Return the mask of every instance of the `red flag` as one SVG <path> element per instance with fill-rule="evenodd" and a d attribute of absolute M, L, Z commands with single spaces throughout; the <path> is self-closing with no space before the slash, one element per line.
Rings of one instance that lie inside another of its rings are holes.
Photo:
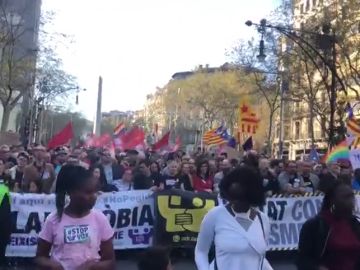
<path fill-rule="evenodd" d="M 73 131 L 73 127 L 71 122 L 69 122 L 63 129 L 52 137 L 48 143 L 48 148 L 51 149 L 67 144 L 68 144 L 73 137 L 74 136 Z"/>
<path fill-rule="evenodd" d="M 121 137 L 120 140 L 121 140 L 120 144 L 122 149 L 125 150 L 135 149 L 137 146 L 145 144 L 144 143 L 145 135 L 144 131 L 141 128 L 135 127 Z"/>
<path fill-rule="evenodd" d="M 160 150 L 160 149 L 169 145 L 170 131 L 168 132 L 158 141 L 153 145 L 153 150 L 156 151 Z"/>
<path fill-rule="evenodd" d="M 179 150 L 181 146 L 182 143 L 180 137 L 177 137 L 175 141 L 175 145 L 172 145 L 171 148 L 171 152 L 175 152 Z"/>

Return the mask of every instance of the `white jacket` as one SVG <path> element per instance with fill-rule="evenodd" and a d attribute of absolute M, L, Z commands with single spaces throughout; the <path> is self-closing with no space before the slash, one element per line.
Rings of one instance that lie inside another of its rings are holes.
<path fill-rule="evenodd" d="M 264 232 L 259 219 L 257 215 L 247 231 L 243 229 L 236 219 L 230 214 L 224 205 L 216 207 L 209 211 L 202 221 L 195 251 L 195 259 L 198 270 L 209 270 L 214 269 L 214 263 L 209 263 L 208 258 L 208 254 L 213 241 L 215 244 L 216 258 L 216 262 L 218 270 L 235 270 L 239 269 L 260 270 L 268 270 L 273 269 L 265 258 L 265 254 L 267 250 L 267 241 L 270 231 L 270 224 L 267 216 L 260 212 L 263 224 Z"/>

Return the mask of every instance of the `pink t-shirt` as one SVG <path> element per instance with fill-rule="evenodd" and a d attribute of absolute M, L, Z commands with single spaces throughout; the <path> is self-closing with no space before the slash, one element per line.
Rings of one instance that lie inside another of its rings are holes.
<path fill-rule="evenodd" d="M 100 260 L 100 256 L 99 254 L 101 241 L 106 241 L 113 237 L 114 233 L 105 215 L 100 211 L 93 209 L 88 215 L 82 218 L 73 218 L 63 213 L 61 220 L 60 221 L 56 213 L 50 214 L 46 220 L 42 229 L 39 235 L 40 238 L 52 244 L 51 258 L 61 263 L 65 270 L 71 270 L 76 269 L 85 262 L 91 260 Z"/>

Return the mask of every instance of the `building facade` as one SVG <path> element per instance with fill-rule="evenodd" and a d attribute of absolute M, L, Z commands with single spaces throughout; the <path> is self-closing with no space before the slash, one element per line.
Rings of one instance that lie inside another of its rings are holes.
<path fill-rule="evenodd" d="M 305 158 L 309 155 L 313 145 L 314 145 L 318 152 L 323 153 L 327 152 L 327 137 L 326 130 L 328 126 L 321 115 L 317 114 L 311 107 L 311 103 L 308 98 L 301 98 L 300 94 L 296 101 L 285 93 L 284 98 L 285 105 L 283 127 L 284 127 L 283 136 L 284 148 L 283 156 L 292 160 Z M 359 37 L 360 27 L 360 15 L 357 20 L 353 15 L 355 10 L 352 10 L 351 22 L 356 26 L 356 30 L 348 28 L 346 18 L 349 13 L 349 5 L 344 4 L 344 1 L 336 0 L 293 0 L 293 28 L 304 31 L 321 32 L 326 24 L 330 25 L 337 30 L 336 36 L 341 36 L 341 44 L 336 44 L 336 50 L 339 51 L 338 55 L 341 55 L 343 49 L 342 45 L 348 42 L 356 36 Z M 342 79 L 346 84 L 347 88 L 351 88 L 351 91 L 347 89 L 346 98 L 343 92 L 339 91 L 339 85 L 337 88 L 337 98 L 338 102 L 348 102 L 354 105 L 357 88 L 359 90 L 359 83 L 352 84 L 350 81 L 352 80 L 351 75 L 347 76 L 343 73 L 348 69 L 342 66 L 343 62 L 341 56 L 337 56 L 338 73 L 342 75 Z M 325 108 L 329 106 L 329 100 L 327 90 L 321 89 L 313 93 L 313 99 L 316 104 Z M 279 117 L 277 117 L 274 144 L 274 152 L 278 151 L 278 146 L 280 134 L 280 128 Z M 289 93 L 296 93 L 304 90 L 299 88 L 304 87 L 308 87 L 292 81 L 289 85 Z M 313 72 L 310 82 L 314 85 L 319 84 L 322 78 L 319 73 Z M 289 72 L 297 73 L 299 80 L 307 80 L 302 69 L 297 69 Z M 348 55 L 356 55 L 355 57 L 359 58 L 359 51 L 358 46 L 355 46 L 355 52 Z M 353 62 L 355 69 L 359 70 L 358 60 Z M 319 45 L 317 40 L 310 40 L 315 46 Z M 358 13 L 360 10 L 360 5 L 354 5 Z M 353 31 L 348 35 L 346 31 Z M 310 35 L 305 38 L 312 38 Z M 326 53 L 320 50 L 324 55 Z M 302 65 L 299 63 L 298 67 Z"/>

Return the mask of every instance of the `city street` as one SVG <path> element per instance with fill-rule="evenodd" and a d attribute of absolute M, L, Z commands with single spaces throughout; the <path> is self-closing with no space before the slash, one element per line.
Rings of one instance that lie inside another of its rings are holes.
<path fill-rule="evenodd" d="M 294 264 L 295 258 L 295 252 L 281 251 L 283 252 L 270 253 L 268 257 L 272 266 L 273 266 L 274 270 L 297 270 Z M 129 250 L 120 252 L 120 251 L 116 252 L 117 258 L 117 269 L 137 270 L 137 261 L 138 255 L 140 251 L 132 251 Z M 179 259 L 176 255 L 175 257 L 172 257 L 172 262 L 175 270 L 196 270 L 195 264 L 193 259 L 180 257 Z M 34 268 L 29 268 L 30 262 L 26 260 L 16 267 L 9 268 L 9 269 L 26 270 L 31 270 Z"/>
<path fill-rule="evenodd" d="M 174 270 L 196 270 L 194 263 L 188 260 L 182 260 L 174 263 Z M 293 263 L 285 261 L 277 261 L 272 264 L 274 270 L 295 270 L 296 268 Z M 133 261 L 119 261 L 117 265 L 118 265 L 118 269 L 134 270 L 138 269 L 136 267 L 136 263 Z"/>
<path fill-rule="evenodd" d="M 183 259 L 173 263 L 174 267 L 174 270 L 196 270 L 196 268 L 194 262 L 187 259 Z M 292 262 L 285 260 L 277 260 L 273 262 L 272 261 L 272 265 L 274 269 L 275 270 L 296 270 L 296 268 Z M 136 261 L 132 260 L 121 260 L 117 261 L 117 269 L 135 270 L 137 269 L 137 265 Z M 26 270 L 30 270 L 29 266 L 21 266 L 19 267 L 13 267 L 8 269 Z"/>

